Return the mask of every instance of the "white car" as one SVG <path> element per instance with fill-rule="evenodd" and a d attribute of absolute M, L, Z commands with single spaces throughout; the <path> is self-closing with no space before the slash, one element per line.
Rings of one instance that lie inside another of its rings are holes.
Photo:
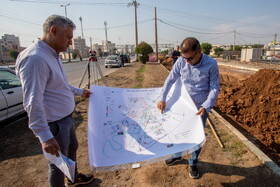
<path fill-rule="evenodd" d="M 19 80 L 16 75 L 14 71 L 8 68 L 6 68 L 0 67 L 0 123 L 7 119 L 23 113 L 25 112 L 23 107 L 23 103 L 22 88 Z"/>
<path fill-rule="evenodd" d="M 105 60 L 105 68 L 113 66 L 121 67 L 121 61 L 119 57 L 120 56 L 115 55 L 112 55 L 108 56 Z"/>

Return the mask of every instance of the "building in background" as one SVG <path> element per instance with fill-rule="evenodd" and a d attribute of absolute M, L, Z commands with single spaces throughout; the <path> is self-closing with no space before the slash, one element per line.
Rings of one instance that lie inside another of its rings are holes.
<path fill-rule="evenodd" d="M 117 53 L 130 54 L 134 53 L 135 45 L 131 44 L 125 44 L 123 45 L 116 45 Z"/>
<path fill-rule="evenodd" d="M 239 59 L 243 62 L 259 61 L 261 58 L 263 54 L 263 48 L 246 48 L 241 50 L 241 59 Z"/>
<path fill-rule="evenodd" d="M 102 50 L 105 55 L 114 54 L 116 53 L 116 47 L 115 43 L 110 42 L 112 41 L 109 41 L 105 42 L 107 41 L 102 41 Z"/>
<path fill-rule="evenodd" d="M 280 42 L 275 42 L 277 41 L 273 42 L 272 42 L 266 45 L 265 47 L 266 51 L 265 55 L 266 57 L 275 58 L 280 58 Z"/>
<path fill-rule="evenodd" d="M 158 44 L 158 51 L 159 53 L 163 51 L 168 50 L 170 54 L 174 49 L 175 48 L 174 44 Z M 152 47 L 154 52 L 156 52 L 156 45 L 154 44 L 148 44 L 152 46 L 150 47 Z"/>
<path fill-rule="evenodd" d="M 20 46 L 19 38 L 12 34 L 13 35 L 7 34 L 3 34 L 5 35 L 1 37 L 0 42 L 0 62 L 6 63 L 7 62 L 11 62 L 16 61 L 11 57 L 10 56 L 10 51 L 12 50 L 16 50 L 20 52 L 23 49 Z"/>
<path fill-rule="evenodd" d="M 78 53 L 77 52 L 82 56 L 80 57 L 84 58 L 88 57 L 88 53 L 86 45 L 86 43 L 85 39 L 84 39 L 79 36 L 79 37 L 73 39 L 72 52 L 72 53 L 74 52 Z"/>

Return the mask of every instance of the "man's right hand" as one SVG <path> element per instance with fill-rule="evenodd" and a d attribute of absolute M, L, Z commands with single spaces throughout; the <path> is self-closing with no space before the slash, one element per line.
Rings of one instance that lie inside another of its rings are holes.
<path fill-rule="evenodd" d="M 47 141 L 43 143 L 42 144 L 42 149 L 46 151 L 46 152 L 56 156 L 59 157 L 59 155 L 58 151 L 60 151 L 60 147 L 55 138 L 52 138 Z"/>
<path fill-rule="evenodd" d="M 159 101 L 157 105 L 157 107 L 161 112 L 162 114 L 166 106 L 166 102 L 162 101 Z"/>

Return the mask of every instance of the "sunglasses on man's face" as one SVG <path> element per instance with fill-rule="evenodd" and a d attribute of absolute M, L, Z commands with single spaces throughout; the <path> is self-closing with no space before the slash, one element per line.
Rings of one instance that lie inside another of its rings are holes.
<path fill-rule="evenodd" d="M 196 56 L 198 52 L 196 50 L 196 52 L 193 57 L 188 57 L 190 58 L 183 57 L 188 61 L 192 61 L 193 59 L 194 57 L 195 59 L 195 55 Z"/>

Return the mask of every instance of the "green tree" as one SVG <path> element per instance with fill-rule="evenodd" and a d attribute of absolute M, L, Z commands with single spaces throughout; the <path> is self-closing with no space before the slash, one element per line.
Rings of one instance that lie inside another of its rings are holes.
<path fill-rule="evenodd" d="M 214 48 L 215 56 L 216 54 L 219 58 L 222 53 L 224 49 L 219 47 L 215 47 L 217 48 Z"/>
<path fill-rule="evenodd" d="M 78 53 L 72 53 L 73 60 L 74 59 L 76 59 L 78 55 L 76 54 Z"/>
<path fill-rule="evenodd" d="M 72 50 L 72 55 L 73 59 L 76 59 L 78 55 L 79 56 L 80 56 L 80 52 L 76 49 Z"/>
<path fill-rule="evenodd" d="M 142 54 L 142 56 L 139 56 L 138 59 L 141 63 L 145 64 L 149 59 L 149 54 L 153 53 L 153 48 L 147 43 L 143 41 L 137 45 L 135 49 L 135 53 L 140 54 Z"/>
<path fill-rule="evenodd" d="M 208 55 L 210 54 L 210 50 L 212 49 L 212 45 L 209 43 L 202 43 L 201 46 L 201 48 L 203 52 L 204 53 Z"/>
<path fill-rule="evenodd" d="M 235 51 L 242 51 L 240 50 L 244 47 L 237 45 L 235 45 Z M 233 46 L 231 46 L 230 48 L 231 52 L 233 50 Z"/>
<path fill-rule="evenodd" d="M 161 51 L 160 54 L 167 55 L 168 53 L 168 48 L 167 50 Z"/>
<path fill-rule="evenodd" d="M 15 50 L 11 50 L 10 52 L 10 56 L 16 60 L 17 56 L 19 55 L 19 51 Z"/>

